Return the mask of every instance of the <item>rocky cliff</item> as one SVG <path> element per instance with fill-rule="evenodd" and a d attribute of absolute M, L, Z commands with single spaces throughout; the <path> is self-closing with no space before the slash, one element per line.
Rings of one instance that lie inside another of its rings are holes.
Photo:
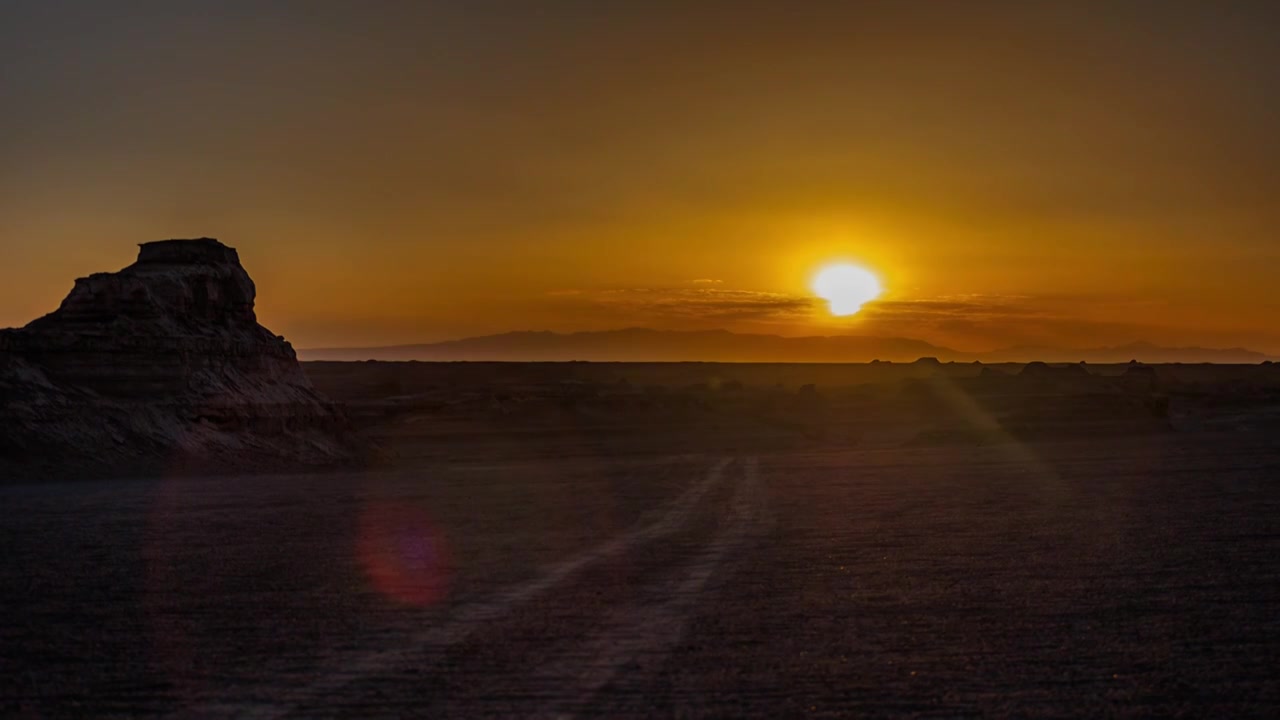
<path fill-rule="evenodd" d="M 270 470 L 348 462 L 357 454 L 341 411 L 312 388 L 288 342 L 258 324 L 254 309 L 256 289 L 234 250 L 211 238 L 144 243 L 134 264 L 116 273 L 100 273 L 79 279 L 58 310 L 19 329 L 0 332 L 0 478 L 66 474 Z"/>

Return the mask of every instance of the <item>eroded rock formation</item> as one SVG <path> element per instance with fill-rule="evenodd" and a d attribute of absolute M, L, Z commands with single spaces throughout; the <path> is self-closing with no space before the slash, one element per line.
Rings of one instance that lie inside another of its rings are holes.
<path fill-rule="evenodd" d="M 136 263 L 116 273 L 99 273 L 80 279 L 58 309 L 20 329 L 0 331 L 0 472 L 13 476 L 63 472 L 106 473 L 280 469 L 351 461 L 355 452 L 341 411 L 312 388 L 288 342 L 258 324 L 254 310 L 256 289 L 234 250 L 211 238 L 144 243 Z"/>

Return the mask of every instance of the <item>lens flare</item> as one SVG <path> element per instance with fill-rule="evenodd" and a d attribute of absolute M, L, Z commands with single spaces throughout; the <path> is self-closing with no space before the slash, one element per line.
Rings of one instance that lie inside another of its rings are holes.
<path fill-rule="evenodd" d="M 376 502 L 366 508 L 360 520 L 357 554 L 372 585 L 385 596 L 402 603 L 423 606 L 430 605 L 440 600 L 447 594 L 451 572 L 450 562 L 443 538 L 424 511 L 411 505 L 403 505 L 387 502 Z"/>

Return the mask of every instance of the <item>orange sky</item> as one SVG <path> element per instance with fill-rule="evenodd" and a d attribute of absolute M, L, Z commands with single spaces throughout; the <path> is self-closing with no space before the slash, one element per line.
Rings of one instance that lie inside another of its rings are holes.
<path fill-rule="evenodd" d="M 142 240 L 210 235 L 236 246 L 259 287 L 259 317 L 300 347 L 393 344 L 521 329 L 712 328 L 797 334 L 865 333 L 919 338 L 967 351 L 1030 343 L 1082 347 L 1135 341 L 1280 349 L 1272 278 L 1280 268 L 1280 141 L 1280 54 L 1276 11 L 1266 3 L 996 3 L 876 2 L 784 9 L 776 3 L 460 3 L 456 4 L 300 2 L 134 3 L 131 10 L 54 0 L 0 10 L 3 114 L 0 118 L 0 326 L 19 325 L 55 307 L 77 276 L 127 265 Z M 853 259 L 879 272 L 889 292 L 854 318 L 831 318 L 807 290 L 812 271 L 831 259 Z"/>

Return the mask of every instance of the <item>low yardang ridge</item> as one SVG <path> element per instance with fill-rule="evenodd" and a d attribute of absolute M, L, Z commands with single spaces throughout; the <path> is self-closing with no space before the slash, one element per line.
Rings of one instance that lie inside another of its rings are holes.
<path fill-rule="evenodd" d="M 137 261 L 123 270 L 80 278 L 57 310 L 19 329 L 0 331 L 0 469 L 42 471 L 52 464 L 88 473 L 260 470 L 349 462 L 356 454 L 342 411 L 312 388 L 289 342 L 258 324 L 254 308 L 257 290 L 234 249 L 210 238 L 168 240 L 141 244 Z"/>

